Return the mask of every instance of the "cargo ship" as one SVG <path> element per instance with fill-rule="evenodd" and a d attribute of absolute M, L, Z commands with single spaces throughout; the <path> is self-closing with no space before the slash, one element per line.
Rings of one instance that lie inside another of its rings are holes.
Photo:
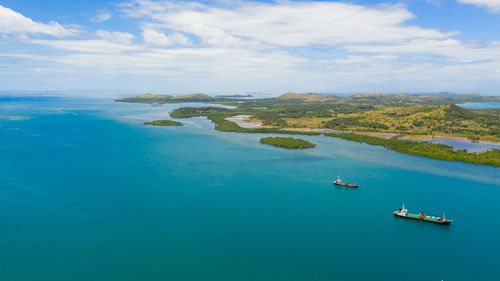
<path fill-rule="evenodd" d="M 427 216 L 422 212 L 419 214 L 414 214 L 408 213 L 408 211 L 403 204 L 402 208 L 394 212 L 394 216 L 410 219 L 422 221 L 427 222 L 444 225 L 449 225 L 452 221 L 445 218 L 444 216 L 442 217 Z"/>
<path fill-rule="evenodd" d="M 360 187 L 356 184 L 354 184 L 346 182 L 344 184 L 340 178 L 339 176 L 334 182 L 335 185 L 344 186 L 353 188 L 357 188 Z"/>

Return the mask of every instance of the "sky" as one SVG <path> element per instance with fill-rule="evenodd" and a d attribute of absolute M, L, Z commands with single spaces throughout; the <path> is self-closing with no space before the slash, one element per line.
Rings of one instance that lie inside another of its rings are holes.
<path fill-rule="evenodd" d="M 0 91 L 28 90 L 41 91 L 84 91 L 90 93 L 97 91 L 179 94 L 199 92 L 210 94 L 241 94 L 249 92 L 276 94 L 288 92 L 345 93 L 390 93 L 467 92 L 500 95 L 500 0 L 300 1 L 163 1 L 135 0 L 128 1 L 0 0 Z"/>

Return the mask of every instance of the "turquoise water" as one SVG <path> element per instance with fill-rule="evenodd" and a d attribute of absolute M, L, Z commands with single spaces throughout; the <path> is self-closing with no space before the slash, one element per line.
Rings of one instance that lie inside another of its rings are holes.
<path fill-rule="evenodd" d="M 147 105 L 116 103 L 106 100 L 88 100 L 40 98 L 36 99 L 0 99 L 0 275 L 2 280 L 291 280 L 493 280 L 500 277 L 500 222 L 500 169 L 455 162 L 446 162 L 401 154 L 378 147 L 331 138 L 311 136 L 305 138 L 319 144 L 313 150 L 291 151 L 258 144 L 261 135 L 216 132 L 209 121 L 202 118 L 185 119 L 183 127 L 150 127 L 141 125 L 145 121 L 168 117 L 167 111 L 180 105 L 153 107 Z M 392 213 L 403 201 L 412 212 L 424 211 L 431 215 L 443 215 L 456 221 L 449 227 L 394 218 Z M 361 184 L 359 190 L 335 187 L 330 182 L 338 175 Z"/>
<path fill-rule="evenodd" d="M 458 105 L 465 108 L 472 109 L 479 109 L 496 108 L 500 108 L 500 102 L 466 102 L 468 103 L 458 104 Z"/>

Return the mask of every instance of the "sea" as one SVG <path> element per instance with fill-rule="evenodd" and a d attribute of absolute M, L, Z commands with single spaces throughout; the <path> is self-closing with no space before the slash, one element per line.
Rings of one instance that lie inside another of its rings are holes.
<path fill-rule="evenodd" d="M 471 109 L 485 109 L 500 108 L 500 102 L 466 102 L 468 103 L 457 104 L 460 106 L 464 108 Z"/>
<path fill-rule="evenodd" d="M 64 280 L 122 281 L 135 280 L 298 280 L 381 281 L 394 280 L 417 281 L 500 280 L 500 168 L 430 159 L 398 153 L 384 148 L 324 136 L 303 136 L 318 145 L 314 149 L 288 150 L 258 143 L 263 134 L 216 132 L 212 123 L 205 118 L 180 119 L 183 127 L 155 127 L 143 125 L 146 121 L 169 118 L 169 112 L 180 106 L 204 106 L 198 103 L 156 106 L 114 102 L 110 99 L 50 97 L 9 97 L 0 98 L 0 280 L 13 281 Z M 392 215 L 404 203 L 410 212 L 445 217 L 454 221 L 449 227 L 398 218 Z M 338 175 L 346 181 L 359 183 L 359 189 L 333 186 L 332 182 Z"/>

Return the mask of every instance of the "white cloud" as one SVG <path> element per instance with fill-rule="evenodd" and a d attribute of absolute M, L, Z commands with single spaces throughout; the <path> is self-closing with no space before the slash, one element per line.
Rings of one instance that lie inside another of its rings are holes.
<path fill-rule="evenodd" d="M 470 4 L 475 5 L 480 7 L 484 7 L 488 9 L 490 11 L 494 13 L 499 13 L 500 11 L 500 0 L 457 0 L 458 2 L 466 4 Z"/>
<path fill-rule="evenodd" d="M 133 7 L 124 9 L 128 16 L 151 19 L 150 23 L 156 26 L 195 35 L 207 44 L 218 45 L 237 44 L 249 42 L 281 46 L 301 46 L 315 44 L 335 45 L 349 43 L 400 42 L 414 38 L 431 38 L 436 39 L 445 38 L 454 34 L 431 29 L 403 24 L 414 17 L 403 5 L 384 5 L 373 7 L 337 2 L 291 2 L 269 3 L 241 2 L 230 9 L 207 6 L 201 4 L 185 3 L 177 4 L 165 2 L 138 1 Z"/>
<path fill-rule="evenodd" d="M 37 44 L 41 50 L 39 54 L 15 52 L 0 55 L 11 60 L 31 61 L 46 74 L 52 72 L 54 81 L 59 81 L 60 73 L 82 77 L 82 81 L 100 79 L 107 85 L 126 88 L 135 87 L 139 90 L 143 87 L 161 89 L 165 87 L 177 93 L 195 91 L 213 92 L 226 91 L 259 91 L 264 92 L 303 91 L 436 91 L 440 90 L 477 91 L 477 85 L 500 88 L 500 42 L 468 42 L 457 39 L 458 32 L 419 27 L 408 23 L 415 16 L 403 6 L 387 4 L 371 6 L 332 2 L 277 2 L 269 3 L 247 2 L 220 2 L 215 7 L 198 3 L 178 2 L 137 1 L 118 5 L 125 19 L 133 17 L 142 33 L 142 40 L 135 40 L 132 33 L 97 30 L 95 38 L 59 39 L 21 39 L 24 44 Z"/>
<path fill-rule="evenodd" d="M 66 29 L 57 22 L 51 22 L 48 24 L 33 21 L 32 19 L 26 17 L 21 14 L 0 5 L 0 33 L 11 34 L 46 34 L 58 37 L 73 35 L 75 31 Z"/>
<path fill-rule="evenodd" d="M 74 52 L 78 53 L 101 54 L 119 54 L 125 52 L 141 50 L 144 49 L 140 46 L 125 44 L 122 42 L 111 42 L 107 40 L 85 39 L 87 40 L 32 40 L 26 41 L 32 44 L 35 44 L 52 48 L 61 50 Z"/>
<path fill-rule="evenodd" d="M 144 31 L 143 29 L 143 38 L 145 42 L 149 44 L 166 46 L 179 45 L 188 45 L 189 43 L 189 39 L 181 34 L 177 33 L 167 36 L 164 33 L 158 32 L 154 30 L 149 29 L 145 29 Z"/>
<path fill-rule="evenodd" d="M 113 42 L 128 44 L 130 44 L 132 40 L 135 36 L 133 34 L 125 32 L 111 32 L 103 30 L 98 30 L 96 33 L 97 36 L 108 41 Z"/>
<path fill-rule="evenodd" d="M 93 22 L 100 23 L 110 20 L 112 17 L 112 15 L 108 13 L 101 13 L 91 18 L 92 23 Z"/>

